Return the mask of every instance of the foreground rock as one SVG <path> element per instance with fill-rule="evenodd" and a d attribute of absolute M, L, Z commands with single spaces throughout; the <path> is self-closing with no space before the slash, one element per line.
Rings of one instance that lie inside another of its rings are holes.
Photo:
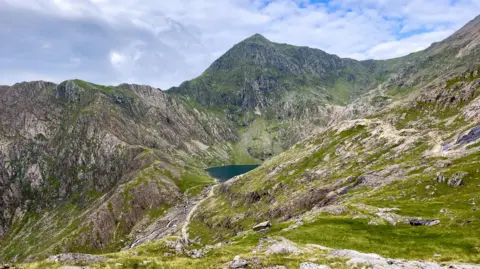
<path fill-rule="evenodd" d="M 295 243 L 285 238 L 281 237 L 278 240 L 270 237 L 262 238 L 259 243 L 257 247 L 257 251 L 263 252 L 267 255 L 281 255 L 292 254 L 296 255 L 300 254 L 304 252 L 302 249 L 298 248 Z"/>
<path fill-rule="evenodd" d="M 252 228 L 255 231 L 260 231 L 268 229 L 271 227 L 271 223 L 269 221 L 265 221 L 265 222 L 260 223 L 256 225 Z"/>
<path fill-rule="evenodd" d="M 409 219 L 409 224 L 413 226 L 433 226 L 438 225 L 440 224 L 440 220 L 427 220 L 415 219 L 411 219 L 410 221 Z"/>
<path fill-rule="evenodd" d="M 248 261 L 244 259 L 243 259 L 239 256 L 235 256 L 234 260 L 231 262 L 230 267 L 230 268 L 235 269 L 246 268 L 248 264 Z"/>
<path fill-rule="evenodd" d="M 63 253 L 58 255 L 50 256 L 48 260 L 66 264 L 91 263 L 102 262 L 107 260 L 109 259 L 104 257 L 93 255 L 88 254 L 72 253 Z"/>
<path fill-rule="evenodd" d="M 300 264 L 300 269 L 331 269 L 331 267 L 324 265 L 320 265 L 313 263 L 309 262 L 305 262 Z"/>
<path fill-rule="evenodd" d="M 445 268 L 454 269 L 480 269 L 480 265 L 472 264 L 440 264 L 432 262 L 418 261 L 409 261 L 398 259 L 388 259 L 381 256 L 377 254 L 368 254 L 362 253 L 352 250 L 334 250 L 326 257 L 331 258 L 337 258 L 350 259 L 345 263 L 350 267 L 358 268 L 387 269 L 407 269 L 411 268 L 424 269 L 447 269 Z"/>

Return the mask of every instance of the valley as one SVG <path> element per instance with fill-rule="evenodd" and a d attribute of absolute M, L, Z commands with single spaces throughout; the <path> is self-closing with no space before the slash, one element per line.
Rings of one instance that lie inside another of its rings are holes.
<path fill-rule="evenodd" d="M 480 131 L 480 16 L 443 41 L 433 44 L 425 50 L 390 60 L 358 60 L 340 58 L 317 49 L 274 43 L 257 33 L 236 45 L 218 59 L 199 77 L 164 91 L 148 86 L 127 84 L 104 86 L 80 80 L 70 80 L 57 84 L 41 81 L 19 83 L 0 88 L 0 261 L 18 268 L 75 268 L 70 266 L 86 266 L 90 268 L 463 268 L 480 268 Z"/>

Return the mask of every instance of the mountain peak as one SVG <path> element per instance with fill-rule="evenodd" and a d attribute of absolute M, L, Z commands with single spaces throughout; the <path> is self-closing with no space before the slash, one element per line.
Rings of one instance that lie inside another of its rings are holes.
<path fill-rule="evenodd" d="M 244 42 L 246 41 L 263 42 L 270 42 L 269 40 L 262 35 L 258 33 L 255 34 L 244 40 Z"/>

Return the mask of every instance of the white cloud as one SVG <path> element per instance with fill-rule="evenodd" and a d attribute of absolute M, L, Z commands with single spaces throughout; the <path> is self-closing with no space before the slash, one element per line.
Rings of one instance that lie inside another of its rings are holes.
<path fill-rule="evenodd" d="M 124 63 L 126 59 L 127 58 L 123 55 L 115 51 L 111 51 L 113 52 L 110 52 L 110 62 L 111 62 L 113 66 L 117 66 Z"/>
<path fill-rule="evenodd" d="M 99 83 L 134 82 L 167 88 L 199 75 L 215 59 L 236 43 L 255 33 L 261 33 L 273 41 L 315 47 L 340 56 L 361 59 L 371 58 L 382 59 L 401 56 L 428 47 L 431 43 L 445 38 L 480 12 L 480 0 L 368 0 L 332 0 L 328 3 L 311 4 L 306 0 L 211 0 L 207 1 L 189 0 L 167 0 L 163 1 L 133 0 L 0 0 L 0 38 L 12 41 L 0 48 L 0 71 L 5 76 L 22 73 L 27 74 L 29 80 L 36 74 L 38 79 L 53 77 L 60 79 L 81 78 Z M 33 44 L 48 44 L 50 49 L 40 49 Z M 67 59 L 78 59 L 73 66 Z M 0 84 L 11 80 L 0 78 Z"/>

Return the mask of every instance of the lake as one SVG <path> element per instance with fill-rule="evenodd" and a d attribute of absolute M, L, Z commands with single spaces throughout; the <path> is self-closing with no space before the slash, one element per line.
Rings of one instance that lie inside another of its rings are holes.
<path fill-rule="evenodd" d="M 214 178 L 220 181 L 220 182 L 224 182 L 238 175 L 240 175 L 248 172 L 258 167 L 260 165 L 225 165 L 227 166 L 222 166 L 214 167 L 206 169 L 207 172 Z"/>

